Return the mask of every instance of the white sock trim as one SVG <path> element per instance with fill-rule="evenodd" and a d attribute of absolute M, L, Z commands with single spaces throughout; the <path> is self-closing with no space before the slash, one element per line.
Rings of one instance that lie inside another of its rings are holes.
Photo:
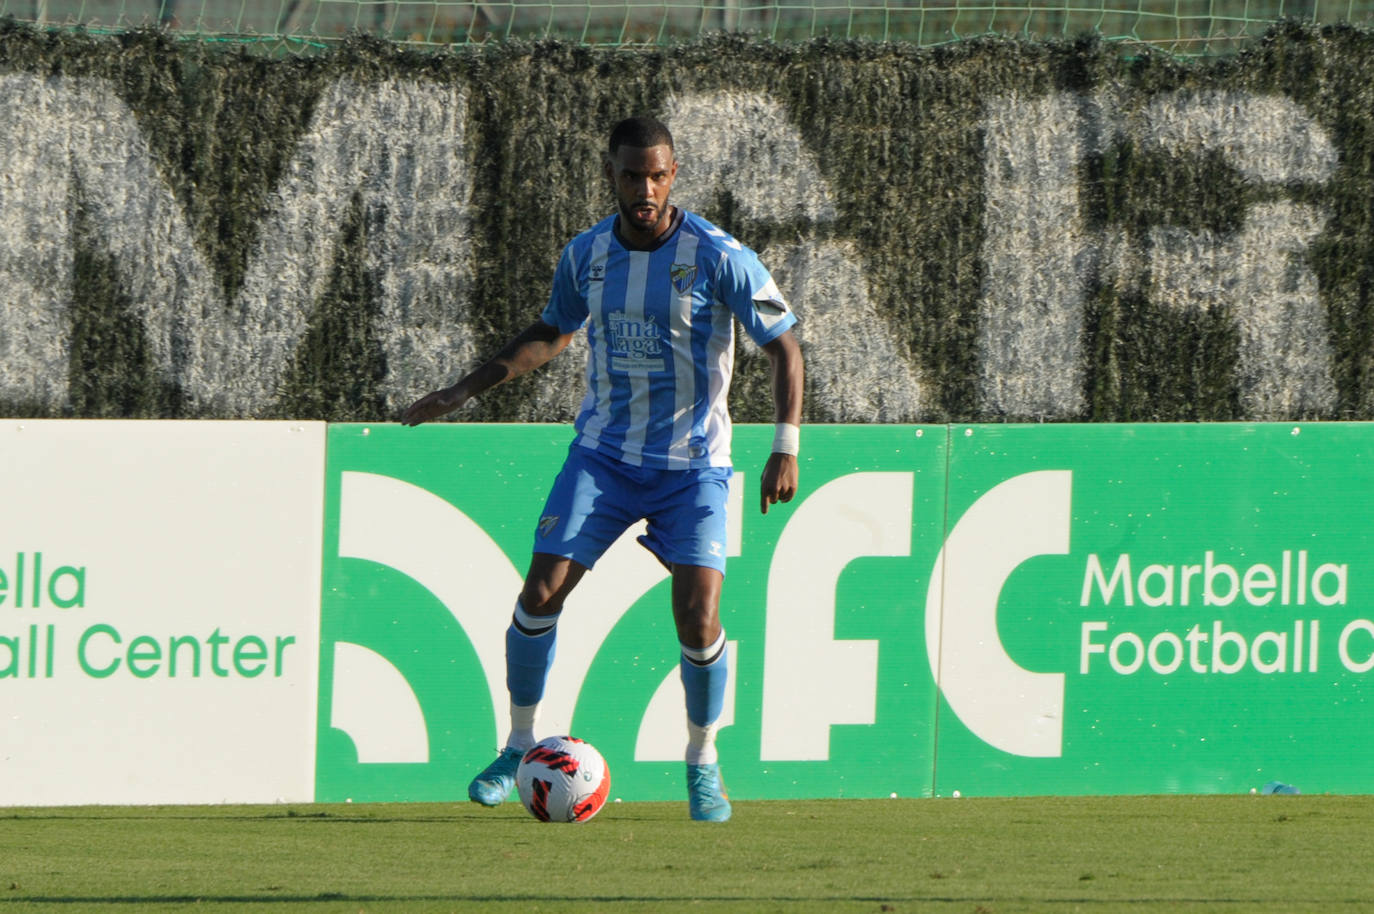
<path fill-rule="evenodd" d="M 724 629 L 722 628 L 717 639 L 710 645 L 704 648 L 692 648 L 680 644 L 682 653 L 688 660 L 699 666 L 705 666 L 709 665 L 722 656 L 726 641 L 726 634 Z"/>
<path fill-rule="evenodd" d="M 553 628 L 558 622 L 559 614 L 544 616 L 535 616 L 530 614 L 525 610 L 521 601 L 517 600 L 513 615 L 513 619 L 518 627 L 533 634 L 539 634 Z"/>

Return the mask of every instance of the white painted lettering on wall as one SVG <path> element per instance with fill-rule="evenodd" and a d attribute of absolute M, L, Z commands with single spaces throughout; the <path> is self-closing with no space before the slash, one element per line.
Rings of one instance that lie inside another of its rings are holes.
<path fill-rule="evenodd" d="M 377 282 L 376 332 L 388 368 L 381 391 L 395 406 L 476 361 L 468 315 L 473 264 L 464 90 L 419 81 L 339 82 L 325 90 L 255 233 L 242 286 L 228 302 L 134 116 L 106 80 L 10 74 L 0 84 L 0 398 L 54 414 L 68 408 L 76 213 L 109 255 L 157 372 L 184 392 L 191 415 L 255 416 L 270 406 L 338 257 L 340 233 L 354 199 L 360 200 L 368 226 L 365 269 Z M 1236 382 L 1246 416 L 1259 420 L 1329 412 L 1336 401 L 1328 323 L 1307 251 L 1330 217 L 1326 209 L 1292 200 L 1291 186 L 1329 181 L 1338 157 L 1324 130 L 1289 99 L 1241 92 L 1176 93 L 1126 101 L 1061 93 L 1036 98 L 1008 95 L 989 102 L 984 119 L 985 245 L 976 347 L 980 409 L 992 415 L 1062 419 L 1081 416 L 1085 407 L 1085 306 L 1094 286 L 1143 297 L 1160 307 L 1227 314 L 1236 322 L 1240 343 Z M 666 104 L 684 166 L 677 202 L 708 213 L 727 195 L 744 220 L 802 227 L 797 241 L 760 251 L 801 316 L 815 414 L 832 421 L 913 421 L 930 408 L 910 354 L 871 296 L 861 251 L 844 239 L 816 238 L 808 227 L 832 224 L 843 207 L 785 107 L 759 91 L 726 91 L 682 95 Z M 1085 157 L 1121 137 L 1170 156 L 1216 155 L 1265 192 L 1230 235 L 1160 224 L 1141 231 L 1087 226 L 1080 197 Z M 527 418 L 565 419 L 577 412 L 576 353 L 538 377 Z"/>
<path fill-rule="evenodd" d="M 390 368 L 385 393 L 404 400 L 473 360 L 463 317 L 471 265 L 465 213 L 470 187 L 464 144 L 465 96 L 457 89 L 400 80 L 363 86 L 344 79 L 325 92 L 259 228 L 242 287 L 227 304 L 131 112 L 104 81 L 15 75 L 0 77 L 0 171 L 7 176 L 0 199 L 0 295 L 0 397 L 57 412 L 66 405 L 73 291 L 72 200 L 80 200 L 99 243 L 106 246 L 135 315 L 142 320 L 153 364 L 186 393 L 192 412 L 232 417 L 255 415 L 272 402 L 280 376 L 304 334 L 310 313 L 330 278 L 344 216 L 356 193 L 370 223 L 367 269 L 378 280 L 380 319 L 377 329 Z"/>
<path fill-rule="evenodd" d="M 1240 229 L 1229 237 L 1168 225 L 1152 226 L 1139 238 L 1122 229 L 1092 235 L 1085 223 L 1078 192 L 1085 155 L 1116 137 L 1126 137 L 1172 156 L 1217 153 L 1246 180 L 1268 187 L 1280 198 L 1289 184 L 1326 182 L 1333 174 L 1338 156 L 1322 128 L 1289 99 L 1240 92 L 1176 93 L 1155 97 L 1134 114 L 1120 104 L 1063 93 L 1033 100 L 1007 95 L 988 104 L 985 121 L 985 279 L 979 321 L 980 397 L 990 413 L 1023 418 L 1067 419 L 1082 416 L 1086 297 L 1093 283 L 1115 284 L 1123 294 L 1140 293 L 1160 307 L 1231 314 L 1241 338 L 1236 380 L 1245 416 L 1260 420 L 1327 412 L 1336 402 L 1328 324 L 1314 273 L 1303 258 L 1329 216 L 1317 207 L 1280 199 L 1251 206 Z"/>
<path fill-rule="evenodd" d="M 871 298 L 862 256 L 851 242 L 802 237 L 796 244 L 778 245 L 758 251 L 800 319 L 796 332 L 805 349 L 811 406 L 824 420 L 893 423 L 918 420 L 925 406 L 918 374 L 895 335 L 893 326 L 879 313 Z M 683 170 L 675 190 L 679 204 L 696 212 L 710 212 L 721 194 L 729 194 L 742 216 L 753 221 L 828 223 L 836 218 L 838 207 L 833 190 L 782 105 L 759 92 L 723 91 L 683 96 L 669 102 L 666 117 L 673 129 Z M 745 340 L 745 352 L 753 354 L 755 348 Z"/>

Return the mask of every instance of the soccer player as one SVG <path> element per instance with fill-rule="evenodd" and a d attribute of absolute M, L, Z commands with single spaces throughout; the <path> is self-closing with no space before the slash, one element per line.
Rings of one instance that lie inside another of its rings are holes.
<path fill-rule="evenodd" d="M 551 296 L 540 317 L 490 360 L 449 387 L 430 393 L 407 408 L 400 421 L 412 426 L 456 410 L 475 395 L 550 361 L 584 325 L 589 345 L 587 392 L 575 422 L 575 437 L 536 527 L 532 560 L 506 636 L 511 728 L 505 749 L 468 787 L 471 800 L 492 807 L 508 798 L 522 754 L 536 742 L 533 725 L 553 658 L 559 615 L 570 592 L 613 542 L 639 519 L 647 520 L 646 546 L 671 572 L 672 609 L 681 650 L 680 670 L 686 696 L 688 809 L 693 820 L 725 821 L 732 812 L 719 771 L 715 732 L 727 685 L 727 639 L 718 614 L 726 556 L 726 505 L 731 467 L 727 394 L 732 373 L 735 319 L 769 357 L 776 429 L 774 444 L 761 476 L 760 509 L 793 499 L 798 487 L 797 459 L 803 388 L 803 356 L 791 330 L 796 318 L 756 254 L 707 221 L 668 203 L 678 166 L 668 127 L 652 118 L 629 118 L 614 126 L 603 167 L 618 210 L 568 243 L 556 268 Z"/>

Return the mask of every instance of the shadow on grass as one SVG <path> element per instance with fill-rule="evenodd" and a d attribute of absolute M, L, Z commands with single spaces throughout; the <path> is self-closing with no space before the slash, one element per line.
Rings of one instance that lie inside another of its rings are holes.
<path fill-rule="evenodd" d="M 195 813 L 142 813 L 135 811 L 113 815 L 103 814 L 95 816 L 78 812 L 50 814 L 40 813 L 13 813 L 0 815 L 0 827 L 7 823 L 58 822 L 79 822 L 90 825 L 106 822 L 202 822 L 210 824 L 292 821 L 311 821 L 353 825 L 366 824 L 459 823 L 480 821 L 487 825 L 509 823 L 525 827 L 533 820 L 515 804 L 511 804 L 511 808 L 503 811 L 473 809 L 469 811 L 456 806 L 453 812 L 429 815 L 386 816 L 370 815 L 363 811 L 353 814 L 324 811 L 286 809 L 258 814 L 211 815 Z M 617 807 L 613 815 L 601 814 L 599 822 L 663 822 L 662 818 L 652 815 L 636 815 Z M 549 823 L 535 823 L 543 827 Z M 578 823 L 585 827 L 592 823 Z"/>
<path fill-rule="evenodd" d="M 28 896 L 0 898 L 0 909 L 12 905 L 61 905 L 103 907 L 166 905 L 314 904 L 335 902 L 369 904 L 446 903 L 499 904 L 562 902 L 570 905 L 591 904 L 607 905 L 660 903 L 670 906 L 681 902 L 680 896 L 536 894 L 527 893 L 468 895 L 460 894 L 392 895 L 335 893 L 328 892 L 306 895 L 257 894 L 253 895 L 152 895 L 100 897 Z M 699 903 L 750 904 L 971 904 L 1068 905 L 1089 907 L 1211 905 L 1272 910 L 1275 898 L 1185 898 L 1161 896 L 1130 898 L 1061 897 L 1054 898 L 1032 897 L 1016 898 L 981 895 L 922 895 L 859 896 L 816 895 L 812 896 L 702 895 L 693 899 Z M 1289 899 L 1283 899 L 1284 905 L 1322 905 L 1329 909 L 1356 907 L 1363 910 L 1369 899 Z"/>

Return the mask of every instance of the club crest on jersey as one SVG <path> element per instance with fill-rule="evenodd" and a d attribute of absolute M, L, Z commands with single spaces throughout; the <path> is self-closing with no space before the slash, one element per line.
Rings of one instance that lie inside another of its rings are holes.
<path fill-rule="evenodd" d="M 675 264 L 670 267 L 670 275 L 674 289 L 680 294 L 686 294 L 694 284 L 697 273 L 697 266 L 693 264 Z"/>
<path fill-rule="evenodd" d="M 556 515 L 543 516 L 538 523 L 538 530 L 540 537 L 547 537 L 554 529 L 558 524 L 561 518 Z"/>

